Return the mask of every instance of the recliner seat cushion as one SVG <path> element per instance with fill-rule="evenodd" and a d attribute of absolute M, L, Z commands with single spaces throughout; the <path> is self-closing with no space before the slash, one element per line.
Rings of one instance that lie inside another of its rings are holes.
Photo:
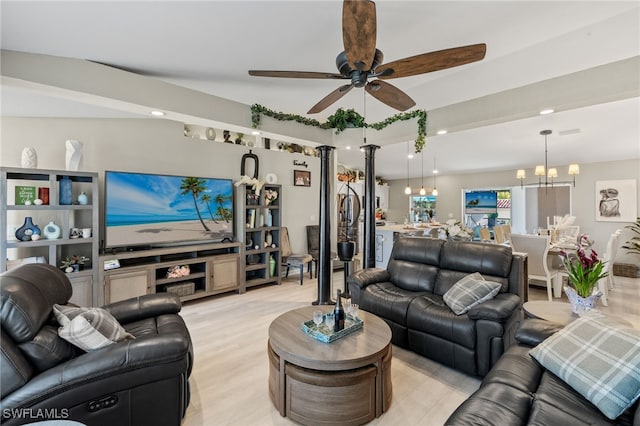
<path fill-rule="evenodd" d="M 444 339 L 444 340 L 458 344 L 470 349 L 476 348 L 476 326 L 475 321 L 469 319 L 467 315 L 463 315 L 457 316 L 444 302 L 441 296 L 433 295 L 428 295 L 424 297 L 416 297 L 411 303 L 408 309 L 407 316 L 407 326 L 410 330 L 414 330 Z"/>
<path fill-rule="evenodd" d="M 361 308 L 376 315 L 390 320 L 396 323 L 406 325 L 407 312 L 409 305 L 413 299 L 423 293 L 403 289 L 396 286 L 390 282 L 382 282 L 367 286 L 365 290 L 361 293 L 362 298 L 359 302 Z"/>

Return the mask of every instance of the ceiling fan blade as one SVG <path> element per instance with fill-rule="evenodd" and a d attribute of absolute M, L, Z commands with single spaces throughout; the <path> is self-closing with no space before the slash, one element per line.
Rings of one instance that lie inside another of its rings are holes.
<path fill-rule="evenodd" d="M 376 18 L 376 11 L 375 2 L 368 0 L 344 0 L 342 24 L 343 32 L 343 43 L 348 62 L 351 68 L 362 71 L 366 71 L 370 70 L 375 56 L 377 27 Z"/>
<path fill-rule="evenodd" d="M 404 111 L 416 105 L 415 102 L 405 93 L 396 87 L 386 82 L 379 80 L 375 80 L 370 82 L 365 86 L 365 90 L 374 97 L 385 104 L 400 111 Z"/>
<path fill-rule="evenodd" d="M 280 71 L 258 70 L 249 70 L 248 73 L 252 76 L 270 77 L 287 78 L 297 78 L 320 79 L 345 79 L 348 77 L 345 77 L 340 74 L 326 72 L 317 72 L 295 71 Z"/>
<path fill-rule="evenodd" d="M 338 88 L 332 92 L 320 101 L 310 109 L 307 113 L 312 114 L 317 113 L 322 111 L 345 95 L 347 93 L 354 87 L 354 83 L 349 85 L 345 85 Z"/>
<path fill-rule="evenodd" d="M 377 67 L 376 72 L 383 72 L 378 78 L 387 79 L 411 76 L 446 69 L 481 60 L 484 58 L 486 51 L 486 44 L 477 44 L 467 46 L 447 49 L 414 56 L 383 64 Z M 385 74 L 385 70 L 392 70 L 393 72 L 387 71 Z"/>

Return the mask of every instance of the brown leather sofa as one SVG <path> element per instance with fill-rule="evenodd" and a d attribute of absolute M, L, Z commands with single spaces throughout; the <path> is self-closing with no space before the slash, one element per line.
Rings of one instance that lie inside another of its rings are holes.
<path fill-rule="evenodd" d="M 468 242 L 453 242 L 421 237 L 404 237 L 397 240 L 393 247 L 387 269 L 367 268 L 352 274 L 347 281 L 352 298 L 361 308 L 384 319 L 391 328 L 393 343 L 451 367 L 472 375 L 484 376 L 508 347 L 514 343 L 514 334 L 522 319 L 522 304 L 525 300 L 526 266 L 525 258 L 512 252 L 510 247 L 492 244 Z M 458 316 L 444 303 L 443 296 L 458 280 L 477 271 L 487 280 L 501 283 L 502 287 L 494 298 L 472 308 L 466 313 Z"/>
<path fill-rule="evenodd" d="M 0 387 L 1 391 L 0 412 L 2 425 L 15 425 L 47 420 L 71 420 L 94 426 L 121 425 L 180 425 L 189 402 L 189 377 L 193 363 L 193 352 L 189 332 L 182 318 L 178 314 L 182 306 L 178 297 L 168 293 L 148 295 L 104 306 L 135 339 L 121 341 L 86 353 L 58 336 L 59 325 L 52 313 L 53 304 L 67 304 L 72 294 L 72 287 L 66 275 L 52 265 L 30 264 L 0 274 L 0 308 L 1 332 Z"/>

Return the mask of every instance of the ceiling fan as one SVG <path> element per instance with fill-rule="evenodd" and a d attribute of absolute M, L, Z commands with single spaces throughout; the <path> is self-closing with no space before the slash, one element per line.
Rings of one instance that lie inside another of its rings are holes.
<path fill-rule="evenodd" d="M 249 70 L 249 75 L 267 77 L 325 79 L 351 79 L 351 83 L 339 87 L 321 100 L 309 110 L 307 114 L 314 114 L 322 111 L 340 99 L 355 87 L 364 87 L 369 94 L 385 104 L 400 111 L 404 111 L 414 106 L 415 102 L 404 92 L 383 80 L 411 76 L 446 69 L 481 60 L 485 57 L 486 44 L 478 44 L 430 52 L 382 64 L 384 54 L 376 48 L 376 37 L 377 27 L 375 2 L 368 0 L 345 0 L 343 4 L 342 26 L 344 50 L 336 57 L 336 63 L 339 73 L 296 71 Z"/>

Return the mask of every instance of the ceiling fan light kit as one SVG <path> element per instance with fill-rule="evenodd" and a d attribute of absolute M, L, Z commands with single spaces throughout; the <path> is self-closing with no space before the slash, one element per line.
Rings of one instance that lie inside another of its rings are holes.
<path fill-rule="evenodd" d="M 342 23 L 342 30 L 344 51 L 338 54 L 335 64 L 340 74 L 323 72 L 289 71 L 249 70 L 249 75 L 267 77 L 329 79 L 342 79 L 351 80 L 350 84 L 340 86 L 322 99 L 306 113 L 310 114 L 319 113 L 347 94 L 351 89 L 364 87 L 366 92 L 381 102 L 397 110 L 405 111 L 416 105 L 415 101 L 401 90 L 383 80 L 417 75 L 446 69 L 482 60 L 487 52 L 485 43 L 446 49 L 417 55 L 383 64 L 384 54 L 376 48 L 377 26 L 377 19 L 375 3 L 369 0 L 345 0 L 343 4 Z"/>

